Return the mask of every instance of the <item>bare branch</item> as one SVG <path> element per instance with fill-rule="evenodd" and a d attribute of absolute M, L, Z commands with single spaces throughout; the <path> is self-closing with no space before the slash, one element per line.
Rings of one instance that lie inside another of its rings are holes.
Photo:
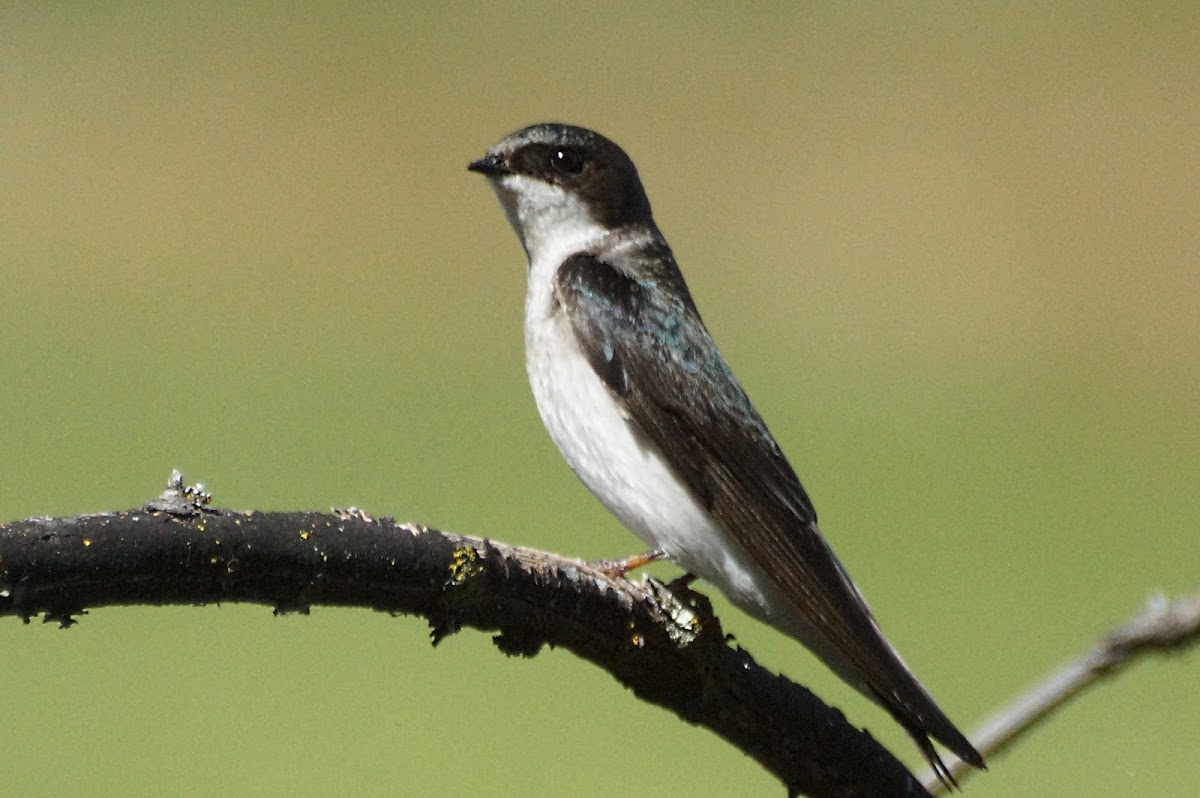
<path fill-rule="evenodd" d="M 983 723 L 969 738 L 987 759 L 1004 750 L 1015 740 L 1090 687 L 1104 679 L 1115 676 L 1139 656 L 1153 652 L 1175 651 L 1200 642 L 1200 591 L 1169 603 L 1160 596 L 1153 598 L 1141 614 L 1125 625 L 1108 634 L 1094 649 L 1066 664 Z M 930 793 L 937 796 L 944 788 L 931 769 L 920 777 Z M 956 759 L 950 767 L 953 776 L 960 780 L 968 776 L 972 769 Z"/>
<path fill-rule="evenodd" d="M 854 796 L 925 796 L 929 794 L 885 748 L 803 688 L 761 668 L 745 651 L 727 641 L 705 598 L 679 584 L 669 588 L 650 578 L 635 584 L 577 560 L 369 516 L 359 511 L 262 513 L 209 509 L 202 488 L 184 488 L 177 474 L 163 496 L 136 510 L 65 518 L 37 518 L 0 525 L 0 614 L 28 619 L 40 614 L 67 627 L 90 607 L 247 602 L 266 604 L 277 612 L 306 612 L 313 605 L 364 607 L 396 614 L 416 614 L 428 619 L 435 643 L 465 626 L 495 633 L 495 644 L 508 655 L 532 656 L 546 645 L 563 648 L 602 667 L 643 700 L 668 708 L 689 722 L 708 728 L 759 762 L 785 785 L 789 794 L 846 798 Z"/>

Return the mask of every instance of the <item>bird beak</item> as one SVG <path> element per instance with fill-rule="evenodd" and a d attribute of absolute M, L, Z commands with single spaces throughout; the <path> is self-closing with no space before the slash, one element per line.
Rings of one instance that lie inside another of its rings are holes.
<path fill-rule="evenodd" d="M 502 175 L 511 173 L 511 170 L 500 155 L 493 153 L 488 153 L 484 157 L 469 164 L 467 168 L 470 171 L 479 173 L 489 177 Z"/>

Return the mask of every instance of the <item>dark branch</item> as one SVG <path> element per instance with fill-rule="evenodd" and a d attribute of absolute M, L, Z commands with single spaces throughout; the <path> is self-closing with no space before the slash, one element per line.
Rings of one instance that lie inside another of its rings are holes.
<path fill-rule="evenodd" d="M 64 518 L 29 519 L 0 526 L 0 614 L 29 619 L 38 614 L 69 627 L 88 607 L 249 602 L 272 606 L 276 612 L 306 611 L 313 605 L 364 607 L 396 614 L 418 614 L 430 622 L 434 643 L 465 626 L 495 633 L 496 646 L 509 655 L 531 656 L 547 645 L 564 648 L 605 669 L 643 700 L 671 709 L 686 721 L 708 728 L 762 764 L 794 794 L 848 798 L 852 796 L 928 796 L 927 792 L 885 748 L 805 689 L 759 667 L 746 652 L 726 640 L 704 597 L 678 584 L 670 589 L 649 578 L 637 584 L 572 559 L 346 511 L 329 514 L 292 512 L 264 513 L 207 509 L 203 493 L 184 490 L 178 481 L 163 497 L 139 510 Z"/>

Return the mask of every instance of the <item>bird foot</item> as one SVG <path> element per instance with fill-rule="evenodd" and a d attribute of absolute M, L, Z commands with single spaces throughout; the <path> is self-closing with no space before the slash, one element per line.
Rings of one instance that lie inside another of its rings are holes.
<path fill-rule="evenodd" d="M 630 572 L 654 562 L 667 558 L 667 554 L 662 550 L 655 550 L 616 560 L 604 560 L 593 562 L 591 566 L 613 579 L 623 578 Z"/>

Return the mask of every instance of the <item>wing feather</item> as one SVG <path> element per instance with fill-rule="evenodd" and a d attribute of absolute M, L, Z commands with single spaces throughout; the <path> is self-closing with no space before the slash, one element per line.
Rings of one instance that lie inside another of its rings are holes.
<path fill-rule="evenodd" d="M 555 288 L 558 302 L 572 324 L 581 350 L 636 424 L 649 437 L 696 496 L 821 635 L 866 678 L 866 689 L 921 742 L 930 732 L 966 760 L 983 763 L 978 754 L 945 717 L 881 634 L 865 601 L 818 530 L 816 512 L 801 483 L 711 339 L 672 261 L 662 269 L 661 258 L 671 259 L 669 250 L 653 254 L 660 263 L 607 262 L 583 253 L 567 259 L 557 272 Z M 652 290 L 654 280 L 674 280 L 672 291 Z M 642 282 L 629 276 L 634 273 L 651 275 Z"/>

